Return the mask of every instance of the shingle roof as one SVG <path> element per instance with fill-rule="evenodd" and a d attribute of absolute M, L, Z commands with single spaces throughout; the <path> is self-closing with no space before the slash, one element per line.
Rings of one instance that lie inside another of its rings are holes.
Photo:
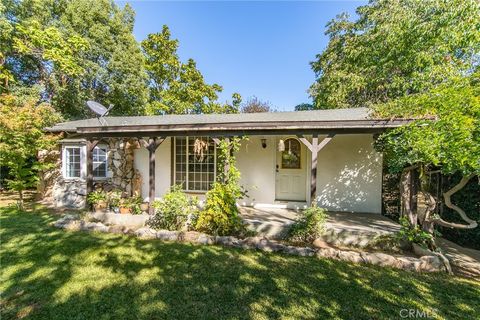
<path fill-rule="evenodd" d="M 307 122 L 324 122 L 369 120 L 369 110 L 366 108 L 351 108 L 349 109 L 337 109 L 306 111 L 277 112 L 261 113 L 219 114 L 172 115 L 146 116 L 104 117 L 105 123 L 102 125 L 97 118 L 94 118 L 60 123 L 45 130 L 53 132 L 75 132 L 79 128 L 93 127 L 144 126 L 182 125 L 209 124 L 228 124 L 248 122 L 249 123 L 260 123 L 273 122 L 284 123 Z"/>

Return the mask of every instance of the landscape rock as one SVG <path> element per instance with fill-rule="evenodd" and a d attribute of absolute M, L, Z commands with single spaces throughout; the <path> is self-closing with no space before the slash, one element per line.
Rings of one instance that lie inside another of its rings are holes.
<path fill-rule="evenodd" d="M 313 246 L 316 248 L 324 249 L 333 247 L 321 238 L 318 238 L 313 241 Z"/>
<path fill-rule="evenodd" d="M 99 222 L 85 222 L 81 224 L 81 230 L 88 231 L 107 232 L 108 232 L 108 227 L 103 224 Z"/>
<path fill-rule="evenodd" d="M 201 232 L 197 239 L 197 243 L 200 244 L 207 245 L 211 245 L 215 243 L 215 237 L 202 233 Z"/>
<path fill-rule="evenodd" d="M 323 249 L 318 249 L 316 253 L 316 256 L 321 258 L 325 258 L 338 259 L 338 250 L 331 248 L 325 248 Z"/>
<path fill-rule="evenodd" d="M 359 252 L 351 251 L 345 251 L 339 250 L 338 253 L 338 259 L 345 261 L 356 263 L 363 263 L 364 261 L 360 253 Z"/>
<path fill-rule="evenodd" d="M 145 239 L 155 239 L 156 237 L 157 232 L 154 230 L 150 228 L 146 227 L 142 227 L 134 232 L 135 235 L 140 238 Z"/>
<path fill-rule="evenodd" d="M 161 240 L 168 241 L 177 241 L 179 237 L 179 232 L 175 231 L 164 230 L 160 230 L 156 232 L 156 238 Z"/>
<path fill-rule="evenodd" d="M 366 263 L 369 263 L 375 265 L 383 266 L 396 267 L 399 265 L 399 261 L 394 257 L 390 255 L 383 253 L 376 252 L 374 253 L 362 252 L 361 256 Z"/>
<path fill-rule="evenodd" d="M 118 234 L 123 234 L 125 230 L 125 227 L 120 225 L 112 225 L 108 227 L 108 232 Z"/>
<path fill-rule="evenodd" d="M 430 255 L 428 256 L 423 256 L 418 260 L 420 260 L 419 267 L 421 271 L 432 272 L 444 271 L 444 266 L 442 261 L 441 261 L 439 257 Z"/>
<path fill-rule="evenodd" d="M 282 244 L 275 241 L 273 241 L 266 239 L 262 239 L 261 241 L 257 243 L 256 248 L 262 251 L 269 252 L 276 252 L 285 251 L 285 245 Z"/>
<path fill-rule="evenodd" d="M 215 243 L 221 245 L 226 246 L 230 246 L 237 247 L 241 246 L 241 242 L 236 237 L 230 236 L 216 236 L 215 239 Z"/>
<path fill-rule="evenodd" d="M 306 247 L 286 246 L 283 248 L 283 252 L 294 255 L 303 256 L 311 256 L 315 255 L 316 250 Z"/>

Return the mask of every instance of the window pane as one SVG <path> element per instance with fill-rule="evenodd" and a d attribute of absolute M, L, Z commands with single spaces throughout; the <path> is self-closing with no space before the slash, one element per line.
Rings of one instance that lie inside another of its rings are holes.
<path fill-rule="evenodd" d="M 92 153 L 93 171 L 93 176 L 97 178 L 102 178 L 107 176 L 107 149 L 104 147 L 95 147 Z"/>
<path fill-rule="evenodd" d="M 175 183 L 178 184 L 185 181 L 186 190 L 197 191 L 208 191 L 212 182 L 214 181 L 215 155 L 215 145 L 212 139 L 207 137 L 183 137 L 181 138 L 176 138 L 175 147 Z M 182 176 L 178 174 L 182 172 Z M 181 176 L 184 180 L 180 180 Z"/>
<path fill-rule="evenodd" d="M 65 176 L 69 178 L 81 177 L 80 176 L 80 147 L 67 147 L 64 149 L 65 153 Z"/>

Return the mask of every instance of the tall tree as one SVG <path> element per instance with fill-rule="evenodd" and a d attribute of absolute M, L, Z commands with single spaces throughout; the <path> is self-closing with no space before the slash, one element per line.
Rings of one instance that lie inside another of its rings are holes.
<path fill-rule="evenodd" d="M 11 189 L 17 191 L 19 195 L 19 207 L 23 210 L 23 191 L 28 188 L 34 187 L 38 179 L 38 171 L 43 169 L 50 164 L 39 162 L 36 157 L 38 152 L 43 149 L 50 149 L 55 142 L 55 139 L 44 134 L 43 129 L 47 126 L 51 125 L 60 120 L 60 116 L 49 104 L 40 102 L 38 86 L 30 90 L 23 90 L 14 94 L 0 94 L 0 166 L 4 166 L 9 168 L 9 175 L 11 178 L 7 180 L 7 186 Z"/>
<path fill-rule="evenodd" d="M 271 106 L 269 102 L 263 101 L 258 98 L 254 96 L 255 97 L 252 97 L 244 103 L 241 109 L 242 114 L 243 113 L 255 113 L 270 112 L 274 110 Z"/>
<path fill-rule="evenodd" d="M 321 109 L 368 106 L 370 104 L 385 102 L 409 94 L 426 92 L 437 85 L 450 79 L 470 73 L 473 65 L 479 62 L 480 54 L 480 3 L 476 0 L 425 0 L 371 0 L 368 5 L 359 7 L 357 11 L 358 18 L 353 21 L 344 13 L 328 23 L 326 33 L 330 38 L 327 48 L 311 64 L 317 78 L 309 90 L 316 108 Z"/>
<path fill-rule="evenodd" d="M 44 88 L 42 98 L 50 103 L 67 118 L 80 118 L 89 115 L 83 103 L 89 99 L 97 100 L 105 104 L 115 104 L 112 114 L 143 114 L 146 100 L 146 77 L 143 66 L 143 57 L 140 48 L 133 35 L 134 12 L 127 4 L 122 10 L 111 0 L 90 1 L 86 0 L 27 0 L 23 1 L 7 1 L 4 10 L 6 19 L 2 22 L 12 27 L 8 34 L 0 34 L 9 40 L 2 49 L 5 57 L 4 69 L 11 74 L 14 82 L 20 86 L 30 86 L 40 83 Z"/>
<path fill-rule="evenodd" d="M 375 105 L 375 116 L 382 118 L 417 118 L 411 124 L 392 130 L 381 135 L 377 142 L 377 148 L 384 152 L 387 163 L 391 171 L 406 174 L 412 169 L 417 169 L 421 172 L 422 184 L 422 191 L 428 204 L 427 212 L 421 215 L 413 210 L 407 212 L 411 224 L 416 226 L 419 221 L 425 230 L 432 232 L 436 225 L 451 228 L 469 229 L 477 227 L 478 222 L 468 216 L 466 212 L 452 201 L 451 196 L 459 191 L 471 180 L 480 175 L 480 78 L 474 75 L 469 79 L 459 79 L 453 82 L 441 85 L 429 92 L 407 96 L 385 104 Z M 428 183 L 429 176 L 428 171 L 439 170 L 444 174 L 459 173 L 462 177 L 458 184 L 443 194 L 445 205 L 458 213 L 461 223 L 454 221 L 446 221 L 440 216 L 436 216 L 432 213 L 437 203 L 425 187 Z"/>
<path fill-rule="evenodd" d="M 302 111 L 315 110 L 314 105 L 313 105 L 309 103 L 302 103 L 295 106 L 295 111 Z"/>
<path fill-rule="evenodd" d="M 190 59 L 185 63 L 181 62 L 177 52 L 179 44 L 178 39 L 171 39 L 171 34 L 169 29 L 165 24 L 161 32 L 148 35 L 147 39 L 143 40 L 141 45 L 146 58 L 146 68 L 149 78 L 149 101 L 147 109 L 147 113 L 152 114 L 178 114 L 201 113 L 212 113 L 231 112 L 229 106 L 217 103 L 218 93 L 222 91 L 222 87 L 216 83 L 211 85 L 206 83 L 202 74 L 197 68 L 194 60 Z"/>

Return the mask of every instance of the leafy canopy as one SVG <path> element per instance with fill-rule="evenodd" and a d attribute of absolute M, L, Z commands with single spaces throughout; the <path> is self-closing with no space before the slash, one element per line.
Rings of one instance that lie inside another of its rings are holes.
<path fill-rule="evenodd" d="M 55 138 L 44 134 L 43 129 L 59 121 L 61 116 L 47 103 L 38 103 L 40 90 L 38 89 L 29 91 L 25 94 L 21 92 L 14 95 L 0 94 L 0 166 L 5 166 L 9 168 L 9 174 L 12 178 L 7 181 L 7 186 L 11 189 L 21 192 L 26 189 L 35 186 L 38 179 L 38 171 L 48 167 L 48 163 L 39 162 L 36 157 L 39 150 L 50 149 L 55 143 Z"/>
<path fill-rule="evenodd" d="M 392 171 L 399 172 L 405 167 L 417 164 L 432 165 L 441 169 L 443 173 L 448 174 L 460 172 L 464 175 L 480 174 L 480 87 L 478 78 L 474 77 L 470 79 L 464 79 L 440 86 L 427 93 L 411 95 L 388 103 L 377 105 L 375 109 L 375 116 L 383 118 L 406 117 L 422 118 L 429 117 L 435 119 L 435 121 L 419 119 L 406 126 L 398 128 L 381 135 L 377 143 L 377 147 L 384 152 L 388 165 Z"/>
<path fill-rule="evenodd" d="M 177 52 L 179 44 L 178 40 L 171 38 L 171 34 L 169 29 L 165 24 L 161 32 L 148 35 L 147 39 L 143 40 L 141 44 L 146 60 L 145 66 L 149 79 L 149 102 L 147 108 L 147 114 L 178 114 L 205 113 L 238 112 L 235 106 L 223 105 L 217 102 L 218 97 L 218 93 L 222 91 L 222 87 L 217 84 L 207 84 L 202 74 L 197 68 L 194 60 L 190 59 L 185 63 L 181 62 Z M 234 103 L 237 103 L 238 98 L 235 94 L 234 98 Z"/>
<path fill-rule="evenodd" d="M 371 104 L 386 102 L 405 95 L 425 92 L 442 83 L 471 72 L 472 65 L 478 64 L 480 43 L 480 3 L 476 0 L 426 0 L 371 0 L 368 5 L 362 6 L 357 9 L 358 18 L 353 21 L 344 13 L 328 23 L 326 33 L 330 38 L 328 46 L 311 64 L 317 78 L 310 90 L 316 109 L 323 109 L 367 106 Z"/>

